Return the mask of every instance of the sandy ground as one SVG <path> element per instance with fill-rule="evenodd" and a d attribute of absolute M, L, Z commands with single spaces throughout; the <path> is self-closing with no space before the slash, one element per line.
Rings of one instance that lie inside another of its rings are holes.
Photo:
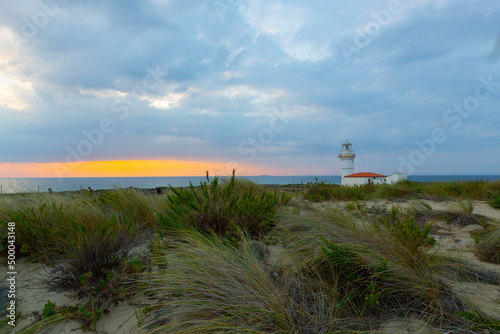
<path fill-rule="evenodd" d="M 23 262 L 17 265 L 18 274 L 16 286 L 20 302 L 22 316 L 17 325 L 16 329 L 35 322 L 47 301 L 55 302 L 58 307 L 72 305 L 77 306 L 78 302 L 67 295 L 50 291 L 43 283 L 46 270 L 42 265 Z M 435 228 L 433 233 L 438 242 L 437 246 L 465 259 L 478 267 L 487 268 L 500 274 L 500 266 L 479 260 L 473 253 L 474 241 L 470 235 L 471 231 L 484 229 L 481 225 L 454 226 L 438 219 L 434 224 Z M 123 302 L 116 306 L 108 306 L 109 313 L 102 316 L 97 323 L 97 333 L 142 333 L 146 331 L 139 329 L 135 311 L 139 302 L 131 300 L 127 302 Z M 461 294 L 469 296 L 470 300 L 488 314 L 495 315 L 500 315 L 500 286 L 481 283 L 455 283 L 454 289 Z M 436 332 L 432 327 L 416 319 L 402 319 L 395 318 L 386 321 L 376 333 L 431 333 Z M 490 219 L 492 223 L 500 223 L 500 211 L 492 208 L 484 202 L 478 201 L 475 206 L 475 213 Z M 80 327 L 81 323 L 74 321 L 69 321 L 55 325 L 44 332 L 49 333 L 83 333 Z M 374 205 L 383 206 L 390 210 L 393 205 L 403 208 L 409 208 L 416 205 L 417 201 L 392 202 L 385 200 L 363 202 L 368 208 Z M 458 211 L 455 202 L 445 202 L 425 201 L 433 210 L 448 211 Z M 274 256 L 279 256 L 280 252 L 275 249 Z M 342 207 L 345 203 L 337 204 Z"/>

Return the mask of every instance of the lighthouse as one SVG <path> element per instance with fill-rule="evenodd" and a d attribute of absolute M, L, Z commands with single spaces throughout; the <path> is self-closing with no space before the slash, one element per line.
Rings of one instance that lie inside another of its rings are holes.
<path fill-rule="evenodd" d="M 341 184 L 344 185 L 346 184 L 345 176 L 350 175 L 354 173 L 354 162 L 355 154 L 352 149 L 352 145 L 347 139 L 342 145 L 342 153 L 337 157 L 341 159 Z"/>

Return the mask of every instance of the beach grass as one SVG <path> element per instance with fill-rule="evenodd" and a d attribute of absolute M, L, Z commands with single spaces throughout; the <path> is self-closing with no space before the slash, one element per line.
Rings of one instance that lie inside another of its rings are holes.
<path fill-rule="evenodd" d="M 500 264 L 500 223 L 498 222 L 489 226 L 485 232 L 480 236 L 477 244 L 475 249 L 475 253 L 483 260 L 491 263 Z"/>
<path fill-rule="evenodd" d="M 286 234 L 285 243 L 298 270 L 305 271 L 316 277 L 329 283 L 332 289 L 338 292 L 351 314 L 359 316 L 368 310 L 389 309 L 403 314 L 410 309 L 435 322 L 453 321 L 453 314 L 468 309 L 467 303 L 454 296 L 442 278 L 449 274 L 448 269 L 453 263 L 443 254 L 436 250 L 430 251 L 436 242 L 429 236 L 430 224 L 423 230 L 418 227 L 414 218 L 400 212 L 392 211 L 392 218 L 365 219 L 359 220 L 340 210 L 333 208 L 329 208 L 324 211 L 300 218 L 289 216 L 284 218 L 279 226 Z"/>
<path fill-rule="evenodd" d="M 136 314 L 139 328 L 144 332 L 208 333 L 343 333 L 366 332 L 381 325 L 387 318 L 416 316 L 426 324 L 447 332 L 469 333 L 475 330 L 496 330 L 500 320 L 488 316 L 455 289 L 455 282 L 463 281 L 478 282 L 482 276 L 466 263 L 441 247 L 432 234 L 433 223 L 418 221 L 417 217 L 429 216 L 433 209 L 424 198 L 450 199 L 461 216 L 473 217 L 479 200 L 494 200 L 500 187 L 498 182 L 460 182 L 428 184 L 405 181 L 394 185 L 375 185 L 347 188 L 319 181 L 307 186 L 301 198 L 292 199 L 287 193 L 261 186 L 234 175 L 228 178 L 207 180 L 198 186 L 174 188 L 161 196 L 131 189 L 76 193 L 22 194 L 0 196 L 0 224 L 4 235 L 9 221 L 16 221 L 17 257 L 45 264 L 49 269 L 45 284 L 52 289 L 72 293 L 81 304 L 67 308 L 58 307 L 44 319 L 25 328 L 25 332 L 49 331 L 54 323 L 71 320 L 80 322 L 83 329 L 94 329 L 102 314 L 105 303 L 118 303 L 124 289 L 128 295 L 155 296 Z M 477 234 L 476 254 L 485 261 L 499 264 L 500 238 L 498 222 L 491 222 L 483 232 Z M 405 210 L 398 207 L 369 206 L 361 201 L 379 199 L 413 200 Z M 140 241 L 148 246 L 147 257 L 132 255 L 131 250 Z M 489 275 L 488 283 L 497 282 Z"/>
<path fill-rule="evenodd" d="M 335 304 L 328 300 L 329 292 L 312 280 L 298 276 L 289 276 L 281 271 L 273 268 L 256 248 L 253 243 L 243 236 L 237 245 L 230 244 L 224 239 L 217 236 L 209 237 L 191 230 L 178 235 L 179 239 L 171 245 L 168 256 L 155 257 L 154 263 L 163 269 L 144 276 L 143 281 L 150 293 L 161 298 L 161 302 L 154 306 L 146 318 L 145 325 L 149 330 L 157 332 L 196 333 L 326 333 L 336 328 Z"/>

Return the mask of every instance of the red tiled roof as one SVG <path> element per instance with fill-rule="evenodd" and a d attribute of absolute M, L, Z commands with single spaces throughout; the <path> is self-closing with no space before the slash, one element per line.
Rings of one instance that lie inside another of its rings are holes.
<path fill-rule="evenodd" d="M 387 177 L 384 175 L 368 172 L 361 172 L 359 173 L 351 174 L 344 177 Z"/>

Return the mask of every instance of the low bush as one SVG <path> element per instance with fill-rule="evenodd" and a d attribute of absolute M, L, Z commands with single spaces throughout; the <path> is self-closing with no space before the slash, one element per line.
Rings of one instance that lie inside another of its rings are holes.
<path fill-rule="evenodd" d="M 398 244 L 407 252 L 406 257 L 410 262 L 409 265 L 413 265 L 413 261 L 421 262 L 421 257 L 425 255 L 426 251 L 435 245 L 436 241 L 430 234 L 432 227 L 432 223 L 426 223 L 423 229 L 420 228 L 416 221 L 415 216 L 411 216 L 407 213 L 401 212 L 399 208 L 393 206 L 389 214 L 380 216 L 378 221 L 388 232 L 394 242 Z"/>
<path fill-rule="evenodd" d="M 416 194 L 414 192 L 406 187 L 404 187 L 404 184 L 399 183 L 395 185 L 389 185 L 385 184 L 381 185 L 377 185 L 373 197 L 378 198 L 390 199 L 395 198 L 406 198 Z"/>
<path fill-rule="evenodd" d="M 496 193 L 500 190 L 500 182 L 482 181 L 483 180 L 471 181 L 462 181 L 444 182 L 424 183 L 404 180 L 395 184 L 390 184 L 376 185 L 372 198 L 382 198 L 386 199 L 395 198 L 433 198 L 448 199 L 469 198 L 475 200 L 487 200 L 493 198 Z"/>
<path fill-rule="evenodd" d="M 210 182 L 207 175 L 207 182 L 202 182 L 198 190 L 191 184 L 189 188 L 171 188 L 171 192 L 168 196 L 169 210 L 159 216 L 160 228 L 167 232 L 189 227 L 193 227 L 202 232 L 213 232 L 219 235 L 237 238 L 240 229 L 254 238 L 270 230 L 273 225 L 277 208 L 281 205 L 285 204 L 291 199 L 289 195 L 275 191 L 268 191 L 259 189 L 260 194 L 255 193 L 253 185 L 235 190 L 235 176 L 233 171 L 233 175 L 222 187 L 217 176 Z"/>
<path fill-rule="evenodd" d="M 500 194 L 497 194 L 496 196 L 491 199 L 488 203 L 490 206 L 496 209 L 500 209 Z"/>
<path fill-rule="evenodd" d="M 56 305 L 55 303 L 51 302 L 48 300 L 44 307 L 42 312 L 43 318 L 48 318 L 56 314 L 57 314 Z"/>
<path fill-rule="evenodd" d="M 68 290 L 75 291 L 80 295 L 98 294 L 104 291 L 113 280 L 113 276 L 122 268 L 133 240 L 132 233 L 123 226 L 117 226 L 116 228 L 105 230 L 90 230 L 80 234 L 73 243 L 67 245 L 61 260 L 54 260 L 54 265 L 50 275 L 49 283 L 52 288 L 56 290 Z"/>
<path fill-rule="evenodd" d="M 367 184 L 366 185 L 350 187 L 336 185 L 326 181 L 318 181 L 316 177 L 316 181 L 310 184 L 306 185 L 306 189 L 305 198 L 310 201 L 317 202 L 332 200 L 355 201 L 366 200 L 374 190 L 376 186 Z"/>
<path fill-rule="evenodd" d="M 96 331 L 97 322 L 103 313 L 103 309 L 93 298 L 89 298 L 87 303 L 85 305 L 62 307 L 57 307 L 56 303 L 54 303 L 48 300 L 42 312 L 43 320 L 25 328 L 21 333 L 33 333 L 38 332 L 43 329 L 46 329 L 53 323 L 71 319 L 79 321 L 82 323 L 81 327 L 84 332 L 90 329 Z"/>
<path fill-rule="evenodd" d="M 311 184 L 307 184 L 306 187 L 307 190 L 305 194 L 305 198 L 310 201 L 316 202 L 325 201 L 331 200 L 333 197 L 334 189 L 339 187 L 338 185 L 332 184 L 328 181 L 318 181 L 316 177 L 316 181 Z"/>

